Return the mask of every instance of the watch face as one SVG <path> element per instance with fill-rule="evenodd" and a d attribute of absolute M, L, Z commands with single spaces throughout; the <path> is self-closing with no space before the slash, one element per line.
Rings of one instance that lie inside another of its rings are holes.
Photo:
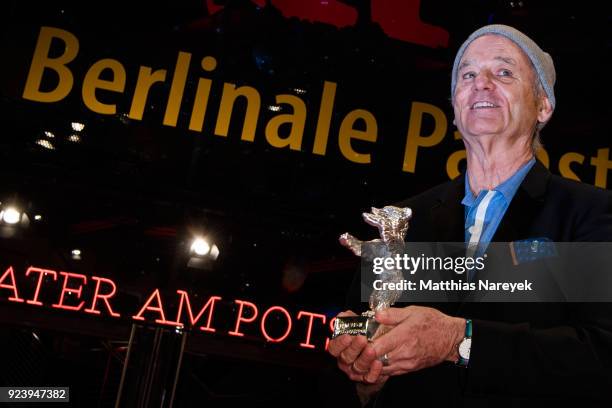
<path fill-rule="evenodd" d="M 460 357 L 466 360 L 469 360 L 470 356 L 471 344 L 471 338 L 465 338 L 460 344 L 458 350 Z"/>

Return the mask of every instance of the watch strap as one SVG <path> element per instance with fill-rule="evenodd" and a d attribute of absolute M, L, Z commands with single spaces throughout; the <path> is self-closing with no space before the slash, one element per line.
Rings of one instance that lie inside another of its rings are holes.
<path fill-rule="evenodd" d="M 460 343 L 458 347 L 466 340 L 470 339 L 471 341 L 472 333 L 472 320 L 470 319 L 466 319 L 466 324 L 464 338 Z M 467 367 L 469 361 L 470 360 L 463 357 L 458 352 L 459 358 L 456 364 L 459 366 L 463 367 Z"/>

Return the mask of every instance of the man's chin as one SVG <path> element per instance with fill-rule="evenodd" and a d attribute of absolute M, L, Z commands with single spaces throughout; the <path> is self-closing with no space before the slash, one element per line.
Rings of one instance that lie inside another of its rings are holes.
<path fill-rule="evenodd" d="M 482 126 L 484 127 L 479 127 L 474 129 L 470 129 L 467 134 L 473 138 L 477 138 L 498 137 L 503 134 L 501 127 L 488 127 Z"/>

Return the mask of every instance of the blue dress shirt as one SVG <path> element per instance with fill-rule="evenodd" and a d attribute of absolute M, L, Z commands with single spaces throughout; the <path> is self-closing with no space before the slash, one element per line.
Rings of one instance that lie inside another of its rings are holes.
<path fill-rule="evenodd" d="M 508 179 L 498 186 L 493 190 L 483 190 L 476 196 L 471 192 L 467 171 L 465 177 L 465 195 L 461 203 L 465 206 L 465 243 L 478 243 L 478 248 L 475 253 L 477 257 L 483 254 L 494 235 L 509 205 L 520 185 L 529 171 L 535 163 L 535 158 L 533 158 L 520 168 Z"/>

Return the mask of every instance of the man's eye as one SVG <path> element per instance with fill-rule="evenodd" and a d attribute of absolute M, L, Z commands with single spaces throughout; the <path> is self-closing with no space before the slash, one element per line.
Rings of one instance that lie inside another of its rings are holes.
<path fill-rule="evenodd" d="M 472 79 L 475 77 L 475 73 L 473 72 L 467 72 L 462 75 L 463 80 Z"/>
<path fill-rule="evenodd" d="M 506 69 L 503 69 L 499 71 L 499 75 L 502 76 L 510 77 L 512 76 L 512 72 L 511 71 Z"/>

